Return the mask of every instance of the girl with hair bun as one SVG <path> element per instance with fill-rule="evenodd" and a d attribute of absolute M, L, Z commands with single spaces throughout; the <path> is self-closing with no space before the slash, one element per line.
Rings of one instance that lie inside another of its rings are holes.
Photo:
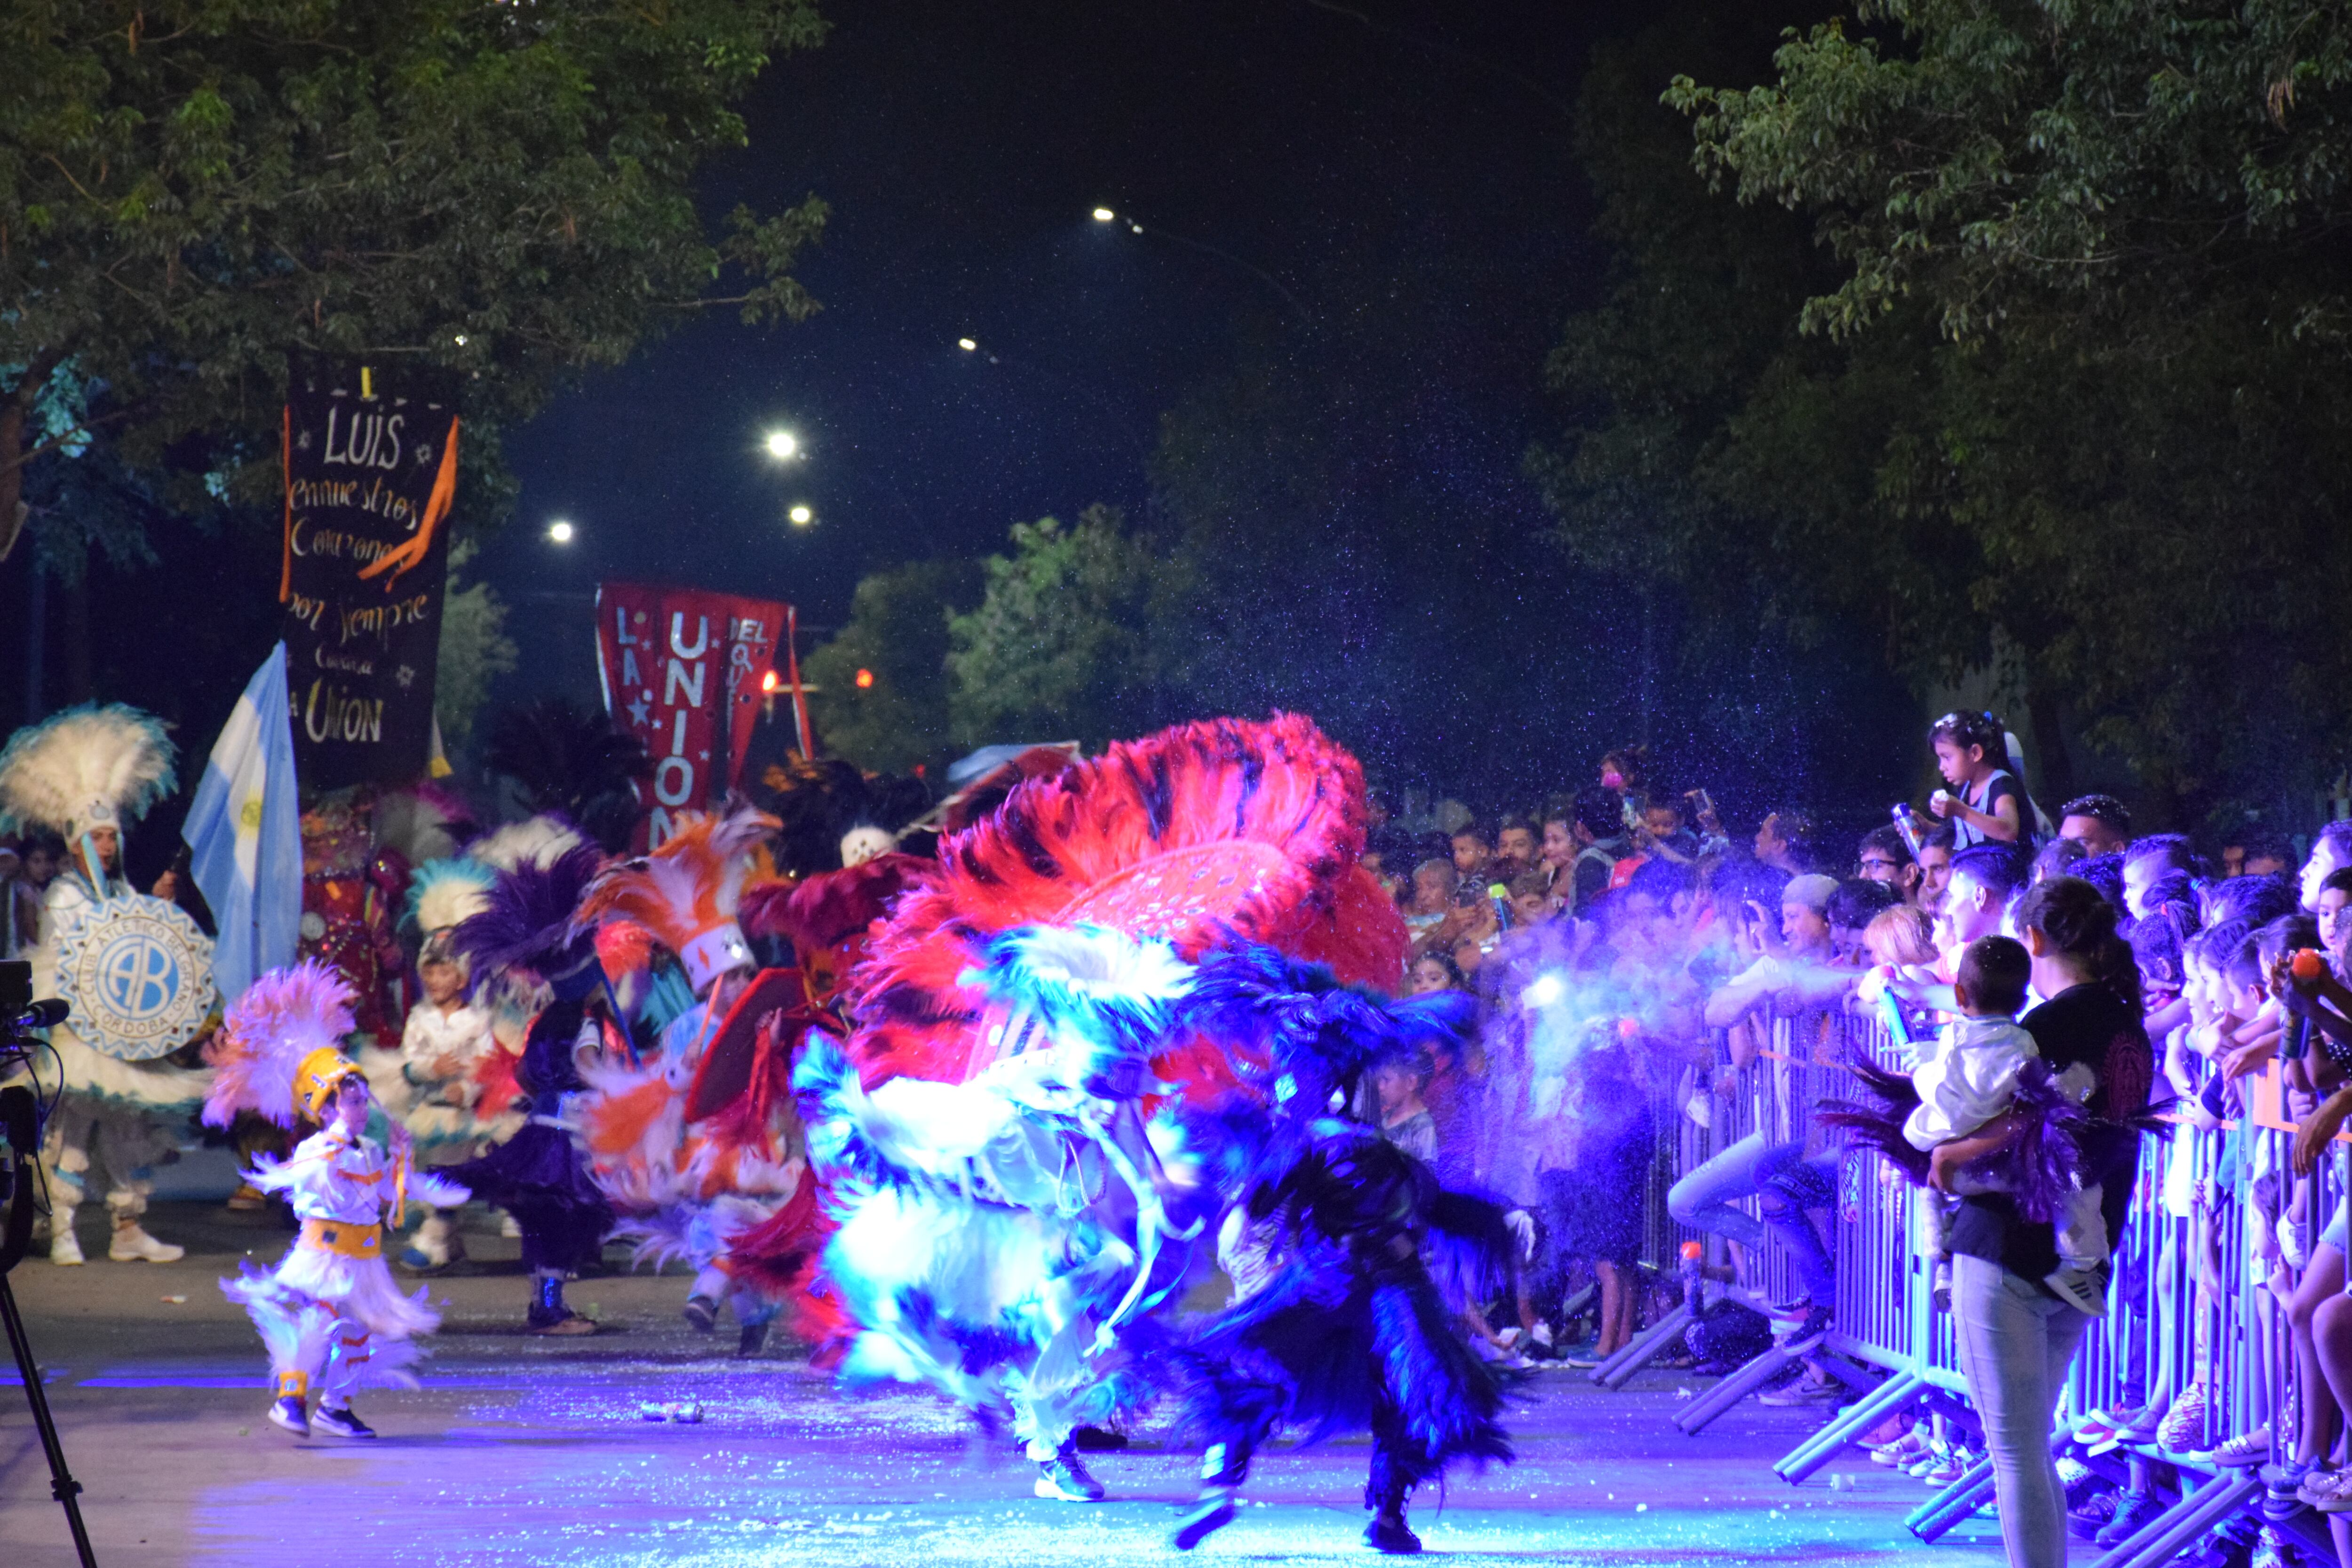
<path fill-rule="evenodd" d="M 1982 1416 L 2008 1559 L 2012 1568 L 2063 1568 L 2068 1550 L 2064 1494 L 2047 1443 L 2055 1410 L 2090 1315 L 2062 1300 L 2041 1282 L 2059 1267 L 2053 1226 L 2024 1220 L 2010 1194 L 1963 1195 L 1951 1226 L 1957 1337 L 1971 1397 Z M 2053 1076 L 2079 1095 L 2088 1121 L 2074 1131 L 2084 1187 L 2098 1183 L 2111 1251 L 2124 1230 L 2134 1189 L 2140 1121 L 2147 1110 L 2155 1062 L 2143 1023 L 2140 980 L 2132 948 L 2117 934 L 2116 908 L 2088 881 L 2061 875 L 2027 889 L 2014 908 L 2015 925 L 2031 958 L 2032 991 L 2046 999 L 2021 1019 Z M 1933 1152 L 1930 1180 L 1948 1193 L 1959 1170 L 2005 1145 L 2023 1130 L 2014 1110 L 1970 1138 L 1941 1144 Z"/>

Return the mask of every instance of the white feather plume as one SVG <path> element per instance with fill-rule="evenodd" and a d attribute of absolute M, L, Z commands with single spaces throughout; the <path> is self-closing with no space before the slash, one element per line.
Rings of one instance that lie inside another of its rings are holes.
<path fill-rule="evenodd" d="M 468 846 L 467 857 L 500 871 L 509 871 L 527 861 L 543 868 L 551 866 L 567 853 L 587 841 L 577 828 L 553 814 L 542 814 L 500 828 Z"/>
<path fill-rule="evenodd" d="M 17 731 L 0 753 L 0 826 L 16 827 L 30 825 L 62 830 L 116 814 L 135 820 L 176 785 L 175 751 L 160 719 L 125 704 L 84 705 L 59 712 L 39 724 Z"/>

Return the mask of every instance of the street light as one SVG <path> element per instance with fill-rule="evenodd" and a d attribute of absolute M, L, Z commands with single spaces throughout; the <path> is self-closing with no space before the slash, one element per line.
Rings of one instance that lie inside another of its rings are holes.
<path fill-rule="evenodd" d="M 1156 238 L 1171 242 L 1212 256 L 1251 273 L 1278 294 L 1288 307 L 1303 319 L 1311 319 L 1311 314 L 1292 290 L 1265 269 L 1222 247 L 1171 232 L 1164 228 L 1156 228 L 1151 232 Z M 1123 217 L 1107 206 L 1096 206 L 1092 212 L 1093 220 L 1101 224 L 1121 222 L 1135 235 L 1141 236 L 1146 232 L 1143 226 L 1130 216 Z"/>
<path fill-rule="evenodd" d="M 770 457 L 779 461 L 791 461 L 800 454 L 800 444 L 795 435 L 786 429 L 769 432 L 764 440 L 765 449 Z"/>
<path fill-rule="evenodd" d="M 967 336 L 957 339 L 957 346 L 962 351 L 968 353 L 974 352 L 979 348 L 975 339 Z"/>
<path fill-rule="evenodd" d="M 814 520 L 814 510 L 804 502 L 792 506 L 788 512 L 789 521 L 795 526 L 804 527 L 810 525 Z"/>
<path fill-rule="evenodd" d="M 550 541 L 559 545 L 568 545 L 573 539 L 575 531 L 573 524 L 566 520 L 557 520 L 551 522 L 547 530 L 547 536 Z"/>

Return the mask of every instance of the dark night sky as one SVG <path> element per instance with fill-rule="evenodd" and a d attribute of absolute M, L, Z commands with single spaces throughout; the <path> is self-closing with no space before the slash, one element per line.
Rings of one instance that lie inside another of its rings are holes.
<path fill-rule="evenodd" d="M 800 271 L 825 309 L 803 326 L 752 330 L 714 314 L 678 331 L 617 372 L 594 375 L 509 439 L 522 490 L 515 522 L 489 543 L 480 566 L 510 600 L 528 667 L 500 695 L 591 687 L 588 594 L 599 576 L 639 576 L 789 598 L 818 626 L 838 624 L 858 575 L 898 560 L 998 548 L 1011 521 L 1104 500 L 1139 506 L 1159 418 L 1189 382 L 1223 363 L 1236 331 L 1283 321 L 1289 306 L 1250 266 L 1276 276 L 1310 309 L 1377 333 L 1383 310 L 1444 310 L 1486 400 L 1465 479 L 1517 490 L 1521 452 L 1548 425 L 1540 361 L 1596 265 L 1565 110 L 1591 37 L 1615 24 L 1607 9 L 1531 4 L 1381 8 L 1374 25 L 1312 4 L 994 6 L 886 0 L 835 9 L 825 47 L 774 64 L 748 108 L 750 148 L 712 168 L 704 193 L 714 214 L 741 198 L 771 211 L 814 191 L 834 207 L 826 237 Z M 1089 219 L 1098 202 L 1250 264 Z M 782 472 L 758 451 L 761 432 L 782 424 L 808 444 L 805 462 Z M 1458 290 L 1382 291 L 1383 273 L 1459 276 Z M 818 510 L 815 529 L 790 530 L 782 513 L 799 500 Z M 556 516 L 581 530 L 568 551 L 542 538 Z"/>

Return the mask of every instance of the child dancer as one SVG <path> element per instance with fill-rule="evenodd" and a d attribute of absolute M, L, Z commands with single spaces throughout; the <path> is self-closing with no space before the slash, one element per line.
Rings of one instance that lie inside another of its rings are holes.
<path fill-rule="evenodd" d="M 415 1357 L 408 1341 L 438 1326 L 421 1289 L 413 1298 L 397 1289 L 382 1254 L 387 1207 L 395 1220 L 410 1192 L 433 1205 L 455 1206 L 467 1201 L 466 1190 L 410 1168 L 406 1131 L 394 1125 L 389 1146 L 367 1135 L 373 1100 L 363 1073 L 341 1053 L 341 1040 L 354 1028 L 351 990 L 332 969 L 312 959 L 261 976 L 237 1001 L 224 1022 L 205 1120 L 224 1127 L 243 1109 L 290 1126 L 298 1111 L 322 1126 L 282 1163 L 262 1156 L 245 1176 L 258 1189 L 287 1194 L 301 1228 L 298 1240 L 274 1269 L 265 1273 L 243 1265 L 240 1279 L 222 1280 L 224 1293 L 247 1308 L 270 1355 L 275 1397 L 268 1418 L 284 1430 L 306 1437 L 315 1430 L 352 1439 L 376 1436 L 352 1408 L 352 1394 L 363 1381 L 414 1384 L 402 1369 Z M 315 1419 L 305 1413 L 314 1384 L 320 1395 Z"/>

